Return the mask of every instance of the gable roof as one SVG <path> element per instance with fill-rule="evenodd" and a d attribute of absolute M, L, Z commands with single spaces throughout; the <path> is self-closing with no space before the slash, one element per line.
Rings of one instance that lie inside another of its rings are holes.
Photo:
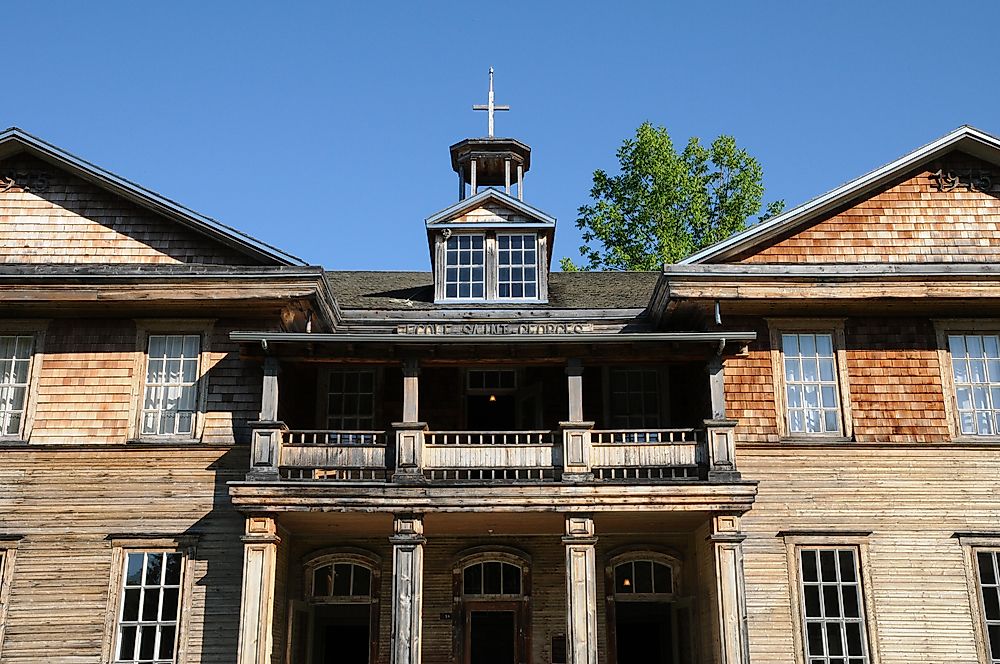
<path fill-rule="evenodd" d="M 303 260 L 207 216 L 198 213 L 154 192 L 90 163 L 16 127 L 0 131 L 0 159 L 26 152 L 82 179 L 122 197 L 142 207 L 188 228 L 265 264 L 278 265 L 306 265 Z"/>
<path fill-rule="evenodd" d="M 498 204 L 515 210 L 532 220 L 530 227 L 555 227 L 556 219 L 516 198 L 496 189 L 488 188 L 472 196 L 462 200 L 428 217 L 425 221 L 426 227 L 445 228 L 450 226 L 469 227 L 469 222 L 451 224 L 452 220 L 467 212 L 482 206 L 489 202 L 494 202 Z M 511 223 L 506 225 L 516 227 L 524 224 Z"/>
<path fill-rule="evenodd" d="M 894 161 L 868 173 L 786 212 L 761 222 L 742 232 L 699 251 L 677 263 L 683 265 L 718 262 L 764 247 L 773 240 L 801 228 L 853 200 L 875 191 L 898 177 L 947 153 L 958 150 L 993 163 L 1000 164 L 1000 138 L 965 124 L 942 137 L 907 154 Z"/>

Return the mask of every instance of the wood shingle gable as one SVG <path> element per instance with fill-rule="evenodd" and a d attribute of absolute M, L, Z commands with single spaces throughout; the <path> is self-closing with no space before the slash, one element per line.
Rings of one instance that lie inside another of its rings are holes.
<path fill-rule="evenodd" d="M 72 263 L 258 265 L 303 265 L 299 259 L 85 161 L 14 127 L 0 133 L 0 263 Z"/>
<path fill-rule="evenodd" d="M 692 255 L 680 263 L 688 265 L 718 263 L 818 264 L 995 262 L 1000 255 L 1000 139 L 966 125 L 897 160 L 806 203 Z"/>

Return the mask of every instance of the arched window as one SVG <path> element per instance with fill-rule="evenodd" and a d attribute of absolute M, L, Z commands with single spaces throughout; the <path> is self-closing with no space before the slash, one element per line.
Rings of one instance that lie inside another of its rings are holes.
<path fill-rule="evenodd" d="M 306 598 L 316 603 L 371 603 L 377 596 L 380 563 L 377 559 L 361 553 L 344 553 L 321 554 L 305 565 Z"/>
<path fill-rule="evenodd" d="M 649 560 L 637 560 L 621 563 L 615 567 L 615 595 L 673 595 L 673 580 L 672 569 L 665 564 Z"/>
<path fill-rule="evenodd" d="M 670 601 L 677 593 L 677 571 L 679 567 L 679 561 L 671 555 L 647 551 L 636 551 L 614 557 L 610 562 L 611 572 L 609 581 L 613 581 L 613 592 L 615 599 L 629 601 Z"/>
<path fill-rule="evenodd" d="M 312 598 L 317 599 L 324 599 L 328 601 L 348 601 L 367 600 L 371 597 L 372 575 L 371 570 L 360 564 L 349 562 L 327 564 L 317 568 L 313 573 Z"/>
<path fill-rule="evenodd" d="M 462 580 L 462 594 L 469 597 L 478 596 L 522 596 L 522 580 L 523 570 L 519 565 L 497 560 L 485 560 L 469 564 L 463 569 Z"/>

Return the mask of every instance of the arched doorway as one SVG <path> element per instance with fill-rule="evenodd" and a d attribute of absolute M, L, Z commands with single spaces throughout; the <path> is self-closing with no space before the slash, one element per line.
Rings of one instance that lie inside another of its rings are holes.
<path fill-rule="evenodd" d="M 454 614 L 456 626 L 456 661 L 466 664 L 524 664 L 530 662 L 530 569 L 527 557 L 517 552 L 492 550 L 472 553 L 461 558 L 454 570 L 454 580 L 456 603 Z"/>
<path fill-rule="evenodd" d="M 606 570 L 605 585 L 606 589 L 609 662 L 613 664 L 688 664 L 691 659 L 689 613 L 685 602 L 680 601 L 679 582 L 679 559 L 667 554 L 648 551 L 637 551 L 616 556 L 610 560 Z"/>
<path fill-rule="evenodd" d="M 373 555 L 357 552 L 340 552 L 321 555 L 308 561 L 304 568 L 306 601 L 309 613 L 308 645 L 305 650 L 309 664 L 372 664 L 377 661 L 378 634 L 380 561 Z"/>

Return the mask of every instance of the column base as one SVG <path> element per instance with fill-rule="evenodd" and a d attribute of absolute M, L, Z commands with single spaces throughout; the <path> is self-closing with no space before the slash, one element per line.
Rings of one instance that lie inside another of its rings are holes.
<path fill-rule="evenodd" d="M 740 472 L 735 470 L 710 470 L 707 475 L 707 479 L 711 482 L 726 483 L 736 482 L 741 480 L 742 476 Z"/>
<path fill-rule="evenodd" d="M 391 477 L 391 481 L 396 484 L 405 485 L 424 485 L 429 482 L 422 472 L 401 471 L 394 473 Z"/>

